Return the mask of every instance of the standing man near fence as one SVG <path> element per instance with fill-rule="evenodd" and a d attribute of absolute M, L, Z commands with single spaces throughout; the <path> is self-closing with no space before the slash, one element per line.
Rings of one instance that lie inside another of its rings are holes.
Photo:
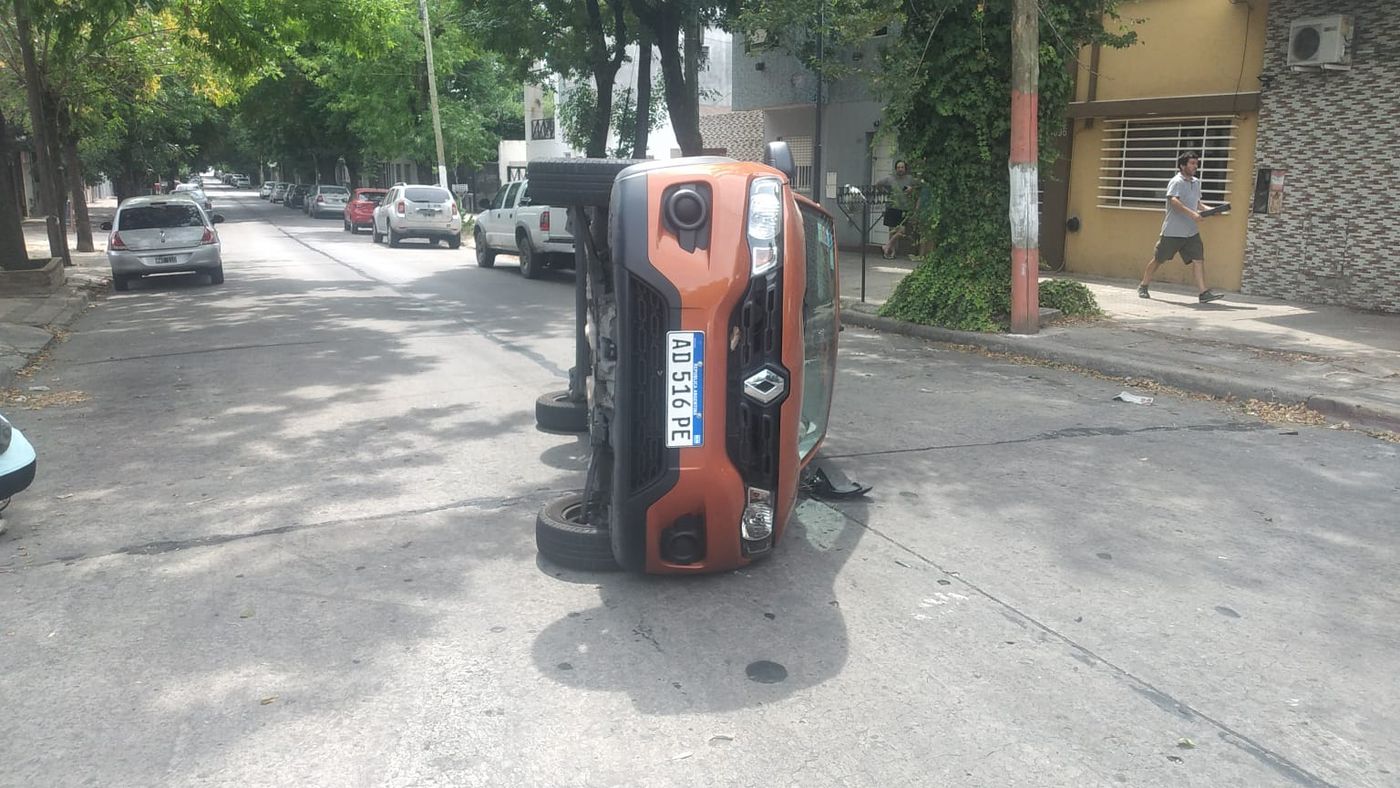
<path fill-rule="evenodd" d="M 1206 289 L 1204 251 L 1197 223 L 1208 208 L 1201 200 L 1201 181 L 1196 176 L 1199 165 L 1199 155 L 1189 151 L 1178 156 L 1178 172 L 1169 182 L 1166 194 L 1166 215 L 1153 257 L 1147 262 L 1138 291 L 1139 298 L 1150 298 L 1149 285 L 1158 268 L 1178 254 L 1186 265 L 1194 267 L 1194 276 L 1199 291 L 1198 302 L 1206 303 L 1223 298 L 1223 294 Z"/>

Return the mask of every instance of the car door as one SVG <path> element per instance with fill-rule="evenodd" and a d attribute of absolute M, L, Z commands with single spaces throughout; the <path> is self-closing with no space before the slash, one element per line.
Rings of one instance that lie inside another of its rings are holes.
<path fill-rule="evenodd" d="M 390 189 L 373 211 L 373 222 L 375 231 L 381 234 L 387 234 L 388 224 L 388 219 L 387 212 L 396 198 L 397 187 Z"/>
<path fill-rule="evenodd" d="M 519 190 L 520 182 L 515 182 L 507 185 L 497 197 L 498 202 L 493 207 L 491 225 L 488 232 L 488 236 L 492 246 L 500 248 L 513 248 L 513 227 L 512 220 L 516 195 Z"/>

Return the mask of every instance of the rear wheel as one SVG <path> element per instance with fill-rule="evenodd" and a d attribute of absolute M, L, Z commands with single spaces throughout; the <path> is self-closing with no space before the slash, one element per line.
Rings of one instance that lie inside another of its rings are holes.
<path fill-rule="evenodd" d="M 112 281 L 114 290 L 124 292 L 129 290 L 130 282 L 130 278 L 124 275 L 114 274 Z"/>
<path fill-rule="evenodd" d="M 528 235 L 522 232 L 517 237 L 518 255 L 520 263 L 520 272 L 526 279 L 536 279 L 541 275 L 542 262 L 539 256 L 532 248 Z"/>
<path fill-rule="evenodd" d="M 494 266 L 496 256 L 496 252 L 487 244 L 484 232 L 479 228 L 474 231 L 474 241 L 476 261 L 479 267 L 486 268 L 490 268 Z"/>
<path fill-rule="evenodd" d="M 211 284 L 216 285 L 222 284 L 225 280 L 224 273 L 221 264 L 218 268 L 212 269 L 209 273 Z"/>
<path fill-rule="evenodd" d="M 457 234 L 447 238 L 448 247 L 454 250 L 459 249 L 461 245 L 461 235 Z"/>
<path fill-rule="evenodd" d="M 355 230 L 352 224 L 347 220 L 343 219 L 343 229 L 344 231 L 353 233 Z"/>
<path fill-rule="evenodd" d="M 537 548 L 544 557 L 561 566 L 584 571 L 615 571 L 620 569 L 613 557 L 610 531 L 585 521 L 585 503 L 583 493 L 574 493 L 554 500 L 545 505 L 537 515 L 536 534 Z"/>
<path fill-rule="evenodd" d="M 530 163 L 528 171 L 530 198 L 534 204 L 563 206 L 576 205 L 608 206 L 614 181 L 618 173 L 639 161 L 630 160 L 570 158 L 539 160 Z"/>
<path fill-rule="evenodd" d="M 390 224 L 387 228 L 388 245 L 393 248 L 399 247 L 401 239 L 399 235 Z"/>
<path fill-rule="evenodd" d="M 537 399 L 536 408 L 536 419 L 538 428 L 561 432 L 587 432 L 589 428 L 588 417 L 588 405 L 586 401 L 573 401 L 568 390 L 547 392 Z"/>

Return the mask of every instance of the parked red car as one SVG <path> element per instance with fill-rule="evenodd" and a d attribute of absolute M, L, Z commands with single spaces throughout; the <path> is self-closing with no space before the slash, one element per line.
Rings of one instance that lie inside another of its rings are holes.
<path fill-rule="evenodd" d="M 343 229 L 356 235 L 362 227 L 371 227 L 373 223 L 373 211 L 387 193 L 387 189 L 367 188 L 361 188 L 354 191 L 344 210 L 343 219 Z"/>

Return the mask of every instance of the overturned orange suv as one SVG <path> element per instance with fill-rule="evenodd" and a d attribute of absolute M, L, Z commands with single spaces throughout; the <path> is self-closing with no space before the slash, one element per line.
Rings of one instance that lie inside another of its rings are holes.
<path fill-rule="evenodd" d="M 537 200 L 568 207 L 576 245 L 581 375 L 576 368 L 575 395 L 556 397 L 555 407 L 582 410 L 592 449 L 585 490 L 547 503 L 537 518 L 537 544 L 544 556 L 564 566 L 656 573 L 697 573 L 735 569 L 767 555 L 780 543 L 803 477 L 826 433 L 834 379 L 839 321 L 833 217 L 792 188 L 793 163 L 784 143 L 773 143 L 763 164 L 716 157 L 698 157 L 652 162 L 570 159 L 531 162 L 528 175 Z"/>

